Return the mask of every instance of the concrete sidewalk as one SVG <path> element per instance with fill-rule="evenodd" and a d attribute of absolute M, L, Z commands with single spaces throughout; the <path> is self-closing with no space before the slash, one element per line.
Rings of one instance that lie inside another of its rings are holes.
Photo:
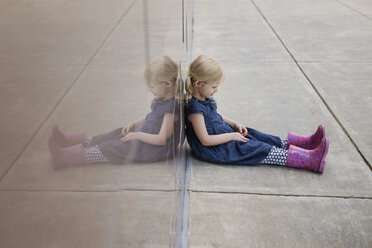
<path fill-rule="evenodd" d="M 320 122 L 326 126 L 326 135 L 331 142 L 323 175 L 275 166 L 260 166 L 256 167 L 216 165 L 193 159 L 190 186 L 190 247 L 371 247 L 372 241 L 369 234 L 372 230 L 371 174 L 372 126 L 371 80 L 372 64 L 372 3 L 353 1 L 353 5 L 339 1 L 287 1 L 254 0 L 250 1 L 198 1 L 195 5 L 195 54 L 206 54 L 219 60 L 226 74 L 225 83 L 215 97 L 221 113 L 258 130 L 285 137 L 288 131 L 306 134 L 312 133 Z"/>
<path fill-rule="evenodd" d="M 150 164 L 127 164 L 123 166 L 100 164 L 56 170 L 51 167 L 47 144 L 52 125 L 58 123 L 67 133 L 85 130 L 89 136 L 111 130 L 139 118 L 148 112 L 152 96 L 140 79 L 146 63 L 146 52 L 150 52 L 151 58 L 164 55 L 185 63 L 190 55 L 205 54 L 219 61 L 227 77 L 216 96 L 219 112 L 248 126 L 264 132 L 285 137 L 289 131 L 310 135 L 320 122 L 325 125 L 330 147 L 323 175 L 276 166 L 238 166 L 210 164 L 197 159 L 188 151 L 190 158 L 189 204 L 184 216 L 189 223 L 188 247 L 372 247 L 372 217 L 372 83 L 372 2 L 365 0 L 352 1 L 346 0 L 208 0 L 186 1 L 187 44 L 182 42 L 182 1 L 164 0 L 148 1 L 148 25 L 144 17 L 144 0 L 82 0 L 0 1 L 0 138 L 0 247 L 172 247 L 175 241 L 179 191 L 178 187 L 179 165 L 173 160 Z M 149 47 L 143 36 L 147 29 L 149 37 Z"/>

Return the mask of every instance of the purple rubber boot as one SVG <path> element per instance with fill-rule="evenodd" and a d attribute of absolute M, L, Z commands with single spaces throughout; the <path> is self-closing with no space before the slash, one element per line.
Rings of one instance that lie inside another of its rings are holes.
<path fill-rule="evenodd" d="M 66 166 L 70 166 L 84 164 L 85 160 L 84 149 L 82 144 L 77 144 L 77 145 L 65 148 L 61 148 L 57 146 L 52 137 L 49 140 L 48 144 L 49 150 L 51 154 L 53 167 L 57 169 L 62 168 Z"/>
<path fill-rule="evenodd" d="M 305 169 L 320 173 L 322 173 L 324 168 L 325 162 L 325 158 L 328 152 L 329 142 L 327 138 L 322 138 L 320 145 L 316 149 L 312 150 L 308 150 L 298 147 L 292 145 L 289 147 L 287 160 L 286 162 L 286 166 L 291 167 Z"/>
<path fill-rule="evenodd" d="M 55 126 L 54 124 L 52 131 L 52 136 L 56 144 L 60 147 L 68 147 L 73 146 L 79 144 L 83 144 L 84 147 L 87 146 L 86 141 L 86 137 L 85 133 L 80 133 L 68 135 L 62 133 L 56 124 Z"/>
<path fill-rule="evenodd" d="M 288 137 L 287 150 L 291 144 L 292 145 L 309 150 L 312 150 L 318 147 L 321 142 L 323 137 L 325 137 L 325 128 L 322 124 L 318 126 L 318 128 L 315 133 L 309 136 L 304 136 L 300 135 L 290 132 L 288 133 Z"/>

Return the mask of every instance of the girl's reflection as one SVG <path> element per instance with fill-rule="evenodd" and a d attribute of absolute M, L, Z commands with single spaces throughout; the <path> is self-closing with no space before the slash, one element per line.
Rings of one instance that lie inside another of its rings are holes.
<path fill-rule="evenodd" d="M 122 163 L 127 161 L 140 162 L 149 162 L 162 160 L 173 156 L 175 152 L 175 148 L 179 142 L 179 107 L 175 97 L 176 92 L 179 88 L 178 83 L 178 65 L 166 55 L 155 60 L 145 69 L 144 76 L 146 83 L 155 97 L 151 105 L 151 112 L 144 117 L 121 128 L 116 129 L 108 133 L 95 136 L 90 138 L 86 138 L 85 134 L 81 133 L 69 135 L 63 134 L 57 126 L 53 127 L 52 133 L 48 144 L 52 159 L 52 163 L 55 168 L 90 163 L 99 163 L 103 162 Z"/>

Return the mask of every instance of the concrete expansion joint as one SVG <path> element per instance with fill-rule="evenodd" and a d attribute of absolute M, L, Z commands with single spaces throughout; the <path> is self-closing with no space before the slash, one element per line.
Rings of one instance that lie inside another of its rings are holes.
<path fill-rule="evenodd" d="M 48 67 L 80 67 L 88 65 L 87 63 L 47 63 L 49 64 L 38 63 L 36 62 L 31 65 L 26 63 L 4 63 L 0 62 L 0 66 L 6 66 L 23 67 L 27 67 L 25 66 L 32 67 L 39 67 L 43 68 Z"/>
<path fill-rule="evenodd" d="M 71 193 L 109 193 L 126 192 L 130 191 L 137 192 L 178 192 L 182 190 L 174 189 L 175 190 L 169 189 L 123 189 L 103 190 L 73 190 L 53 189 L 0 189 L 0 192 L 24 192 L 28 193 L 35 192 L 41 192 L 39 193 L 46 192 L 50 192 Z"/>
<path fill-rule="evenodd" d="M 61 8 L 65 6 L 71 2 L 75 1 L 74 0 L 70 0 L 70 1 L 65 2 L 60 5 L 52 10 L 48 12 L 48 13 L 32 22 L 28 25 L 23 28 L 23 29 L 16 33 L 10 36 L 3 41 L 1 45 L 0 43 L 0 50 L 7 42 L 8 41 L 22 33 L 30 27 L 35 24 L 40 22 Z"/>
<path fill-rule="evenodd" d="M 349 61 L 341 60 L 297 60 L 298 63 L 329 63 L 346 64 L 368 64 L 372 63 L 372 61 L 366 60 L 367 61 L 355 60 L 347 60 Z"/>
<path fill-rule="evenodd" d="M 210 194 L 221 194 L 242 195 L 262 196 L 275 197 L 288 197 L 309 198 L 320 198 L 341 199 L 350 199 L 355 200 L 353 199 L 366 200 L 372 200 L 372 195 L 371 197 L 367 196 L 362 196 L 346 195 L 342 196 L 332 195 L 322 195 L 302 194 L 304 195 L 296 194 L 279 194 L 269 193 L 249 192 L 242 192 L 214 191 L 193 190 L 189 191 L 193 193 Z"/>
<path fill-rule="evenodd" d="M 296 62 L 297 65 L 301 72 L 314 90 L 324 104 L 327 109 L 331 115 L 335 120 L 343 131 L 344 133 L 349 139 L 355 148 L 356 150 L 364 161 L 367 166 L 372 170 L 372 166 L 359 148 L 355 141 L 354 140 L 344 126 L 336 115 L 331 108 L 324 98 L 319 92 L 313 83 L 310 79 L 306 74 L 300 65 Z"/>
<path fill-rule="evenodd" d="M 372 18 L 371 18 L 368 16 L 355 9 L 348 5 L 343 2 L 344 1 L 337 0 L 338 2 L 348 8 L 364 17 L 370 21 L 372 21 Z"/>
<path fill-rule="evenodd" d="M 131 4 L 125 10 L 119 19 L 112 28 L 104 39 L 96 50 L 88 61 L 86 65 L 82 70 L 80 74 L 78 75 L 77 79 L 79 78 L 82 73 L 83 72 L 85 71 L 88 65 L 90 65 L 94 58 L 98 53 L 109 38 L 122 21 L 129 11 L 133 6 L 137 0 L 133 0 Z"/>
<path fill-rule="evenodd" d="M 293 55 L 289 50 L 281 38 L 273 27 L 262 12 L 258 7 L 254 1 L 255 0 L 251 0 L 252 3 L 270 28 L 288 53 L 296 64 L 298 68 L 301 72 L 320 99 L 328 110 L 331 115 L 336 121 L 339 125 L 345 134 L 349 139 L 359 154 L 366 164 L 370 169 L 372 172 L 372 166 L 365 156 L 364 155 L 360 150 L 358 146 L 336 115 L 332 110 L 329 105 L 325 100 L 324 98 L 319 92 L 313 83 L 304 71 L 302 67 L 301 67 L 296 59 Z"/>

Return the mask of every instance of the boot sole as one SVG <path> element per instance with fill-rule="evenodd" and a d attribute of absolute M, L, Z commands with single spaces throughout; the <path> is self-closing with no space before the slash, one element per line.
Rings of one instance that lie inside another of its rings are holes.
<path fill-rule="evenodd" d="M 329 142 L 327 138 L 325 138 L 326 142 L 326 146 L 321 162 L 321 164 L 320 164 L 318 172 L 321 173 L 323 173 L 324 168 L 325 164 L 325 159 L 328 152 L 329 144 Z"/>

